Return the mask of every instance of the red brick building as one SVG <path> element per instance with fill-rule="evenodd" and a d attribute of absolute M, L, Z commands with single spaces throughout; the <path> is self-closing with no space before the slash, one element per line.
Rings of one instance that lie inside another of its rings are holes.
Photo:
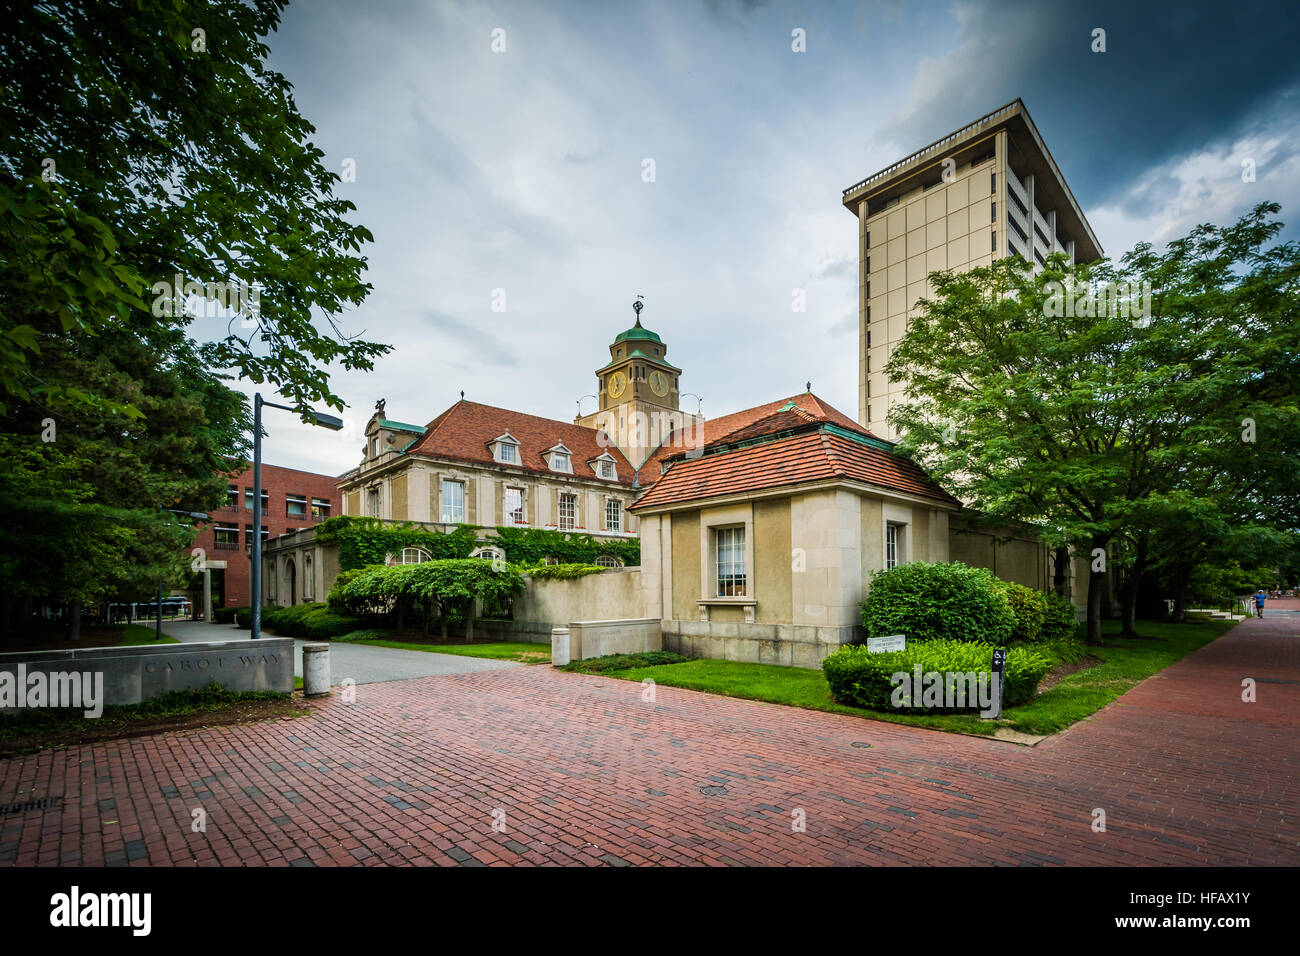
<path fill-rule="evenodd" d="M 252 521 L 253 479 L 251 466 L 238 474 L 230 477 L 227 498 L 223 506 L 211 511 L 211 521 L 196 534 L 194 547 L 203 549 L 209 560 L 227 562 L 227 569 L 212 571 L 213 607 L 248 606 L 250 599 L 250 563 L 253 529 Z M 341 512 L 337 478 L 263 463 L 262 469 L 262 533 L 264 542 L 279 535 L 318 523 Z M 201 593 L 195 605 L 202 607 Z"/>

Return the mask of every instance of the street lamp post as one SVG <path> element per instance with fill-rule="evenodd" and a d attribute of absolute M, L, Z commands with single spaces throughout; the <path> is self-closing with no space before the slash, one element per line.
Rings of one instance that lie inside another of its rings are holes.
<path fill-rule="evenodd" d="M 253 495 L 253 534 L 250 576 L 251 618 L 251 639 L 260 639 L 261 621 L 261 596 L 262 546 L 261 523 L 262 517 L 261 494 L 261 440 L 262 436 L 261 415 L 263 405 L 290 411 L 298 411 L 292 407 L 264 401 L 259 392 L 254 395 L 254 430 Z M 341 418 L 313 410 L 308 410 L 313 424 L 337 431 L 344 426 Z"/>

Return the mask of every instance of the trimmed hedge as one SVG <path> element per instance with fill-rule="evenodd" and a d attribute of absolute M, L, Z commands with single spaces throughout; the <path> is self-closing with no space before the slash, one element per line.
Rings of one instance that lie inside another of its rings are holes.
<path fill-rule="evenodd" d="M 1042 631 L 1047 609 L 1047 596 L 1041 592 L 1013 582 L 994 579 L 1007 599 L 1014 616 L 1014 623 L 1010 640 L 1013 643 L 1035 643 L 1042 640 Z"/>
<path fill-rule="evenodd" d="M 248 610 L 248 608 L 224 607 L 214 608 L 213 613 L 214 622 L 222 624 L 230 624 L 235 623 L 237 612 L 241 610 Z"/>
<path fill-rule="evenodd" d="M 867 597 L 860 605 L 863 625 L 871 637 L 904 633 L 909 641 L 953 640 L 1005 645 L 1011 640 L 1017 620 L 1006 594 L 990 571 L 956 563 L 913 562 L 873 573 Z"/>
<path fill-rule="evenodd" d="M 607 570 L 604 567 L 590 564 L 571 564 L 538 565 L 519 569 L 525 574 L 536 579 L 563 580 L 578 579 Z"/>
<path fill-rule="evenodd" d="M 327 639 L 344 635 L 358 629 L 362 622 L 357 618 L 337 613 L 323 603 L 309 603 L 285 607 L 264 608 L 262 622 L 265 627 L 275 631 L 278 635 L 314 639 Z"/>
<path fill-rule="evenodd" d="M 585 533 L 532 528 L 497 527 L 495 537 L 480 540 L 478 526 L 460 525 L 452 532 L 441 532 L 410 523 L 397 523 L 353 516 L 337 516 L 321 523 L 317 528 L 317 541 L 338 544 L 340 568 L 345 571 L 383 564 L 390 554 L 400 554 L 405 547 L 417 547 L 426 551 L 432 560 L 465 559 L 479 546 L 494 546 L 504 551 L 508 562 L 523 565 L 537 564 L 548 557 L 566 564 L 594 564 L 597 557 L 606 555 L 618 558 L 626 566 L 640 565 L 640 543 L 638 538 L 596 539 Z"/>
<path fill-rule="evenodd" d="M 869 653 L 865 645 L 840 647 L 823 661 L 823 671 L 835 700 L 843 704 L 882 711 L 898 712 L 892 701 L 896 683 L 890 679 L 897 673 L 906 673 L 910 679 L 903 687 L 910 688 L 915 668 L 919 665 L 923 674 L 934 672 L 946 674 L 990 674 L 994 645 L 960 640 L 936 640 L 913 642 L 910 637 L 904 650 L 895 652 Z M 1032 649 L 1017 647 L 1008 649 L 1003 681 L 1003 707 L 1012 707 L 1030 701 L 1050 666 L 1049 659 Z M 907 710 L 922 713 L 951 712 L 962 708 L 933 707 L 908 707 Z M 978 702 L 968 702 L 967 710 L 980 710 Z"/>
<path fill-rule="evenodd" d="M 1040 640 L 1044 642 L 1056 643 L 1074 640 L 1078 633 L 1078 621 L 1075 607 L 1066 599 L 1055 594 L 1045 595 L 1044 617 Z"/>

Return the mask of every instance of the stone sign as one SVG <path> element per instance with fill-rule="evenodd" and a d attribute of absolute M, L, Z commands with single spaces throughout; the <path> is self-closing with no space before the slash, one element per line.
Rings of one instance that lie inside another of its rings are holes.
<path fill-rule="evenodd" d="M 135 704 L 171 691 L 200 688 L 213 681 L 232 691 L 269 691 L 289 693 L 294 689 L 294 641 L 290 638 L 265 638 L 258 641 L 244 640 L 6 653 L 0 654 L 0 673 L 12 674 L 15 681 L 21 668 L 27 682 L 38 672 L 48 675 L 79 674 L 103 675 L 103 705 Z"/>
<path fill-rule="evenodd" d="M 867 639 L 867 648 L 869 653 L 878 653 L 905 650 L 905 635 L 900 634 Z"/>

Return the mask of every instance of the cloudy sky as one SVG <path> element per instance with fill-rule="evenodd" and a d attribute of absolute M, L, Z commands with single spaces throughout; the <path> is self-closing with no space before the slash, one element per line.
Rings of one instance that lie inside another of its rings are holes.
<path fill-rule="evenodd" d="M 332 167 L 355 166 L 356 178 L 340 187 L 377 240 L 367 251 L 373 294 L 343 321 L 347 331 L 396 346 L 371 374 L 335 373 L 336 390 L 349 402 L 342 434 L 311 429 L 284 413 L 267 419 L 266 461 L 336 475 L 360 461 L 363 425 L 381 396 L 392 419 L 424 424 L 459 397 L 571 421 L 614 334 L 632 324 L 634 296 L 645 295 L 644 325 L 660 333 L 706 416 L 717 416 L 802 390 L 803 383 L 852 416 L 857 404 L 856 220 L 839 202 L 843 188 L 1016 97 L 1022 98 L 1109 256 L 1118 256 L 1138 241 L 1162 243 L 1202 221 L 1229 221 L 1265 198 L 1281 202 L 1283 220 L 1300 225 L 1300 61 L 1295 12 L 1275 3 L 1084 4 L 1035 0 L 831 4 L 725 0 L 453 3 L 434 0 L 297 0 L 270 41 L 272 65 L 288 77 Z M 794 289 L 806 290 L 806 312 L 791 309 Z M 1094 29 L 1105 29 L 1105 53 L 1092 52 Z M 796 28 L 805 31 L 806 52 L 791 50 Z M 1241 181 L 1245 159 L 1254 160 L 1255 182 Z"/>

